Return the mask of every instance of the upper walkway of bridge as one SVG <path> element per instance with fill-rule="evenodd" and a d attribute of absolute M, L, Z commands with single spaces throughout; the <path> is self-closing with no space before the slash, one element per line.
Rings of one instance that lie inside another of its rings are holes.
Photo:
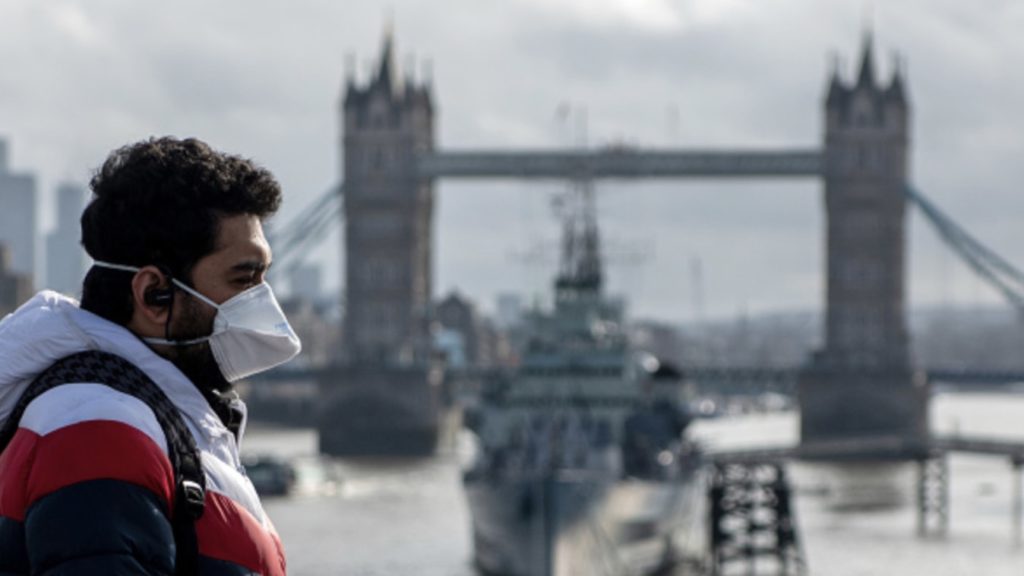
<path fill-rule="evenodd" d="M 613 147 L 599 149 L 480 151 L 439 151 L 418 158 L 417 170 L 421 176 L 432 178 L 505 178 L 528 179 L 627 178 L 732 177 L 820 177 L 823 170 L 823 154 L 817 149 L 711 151 Z"/>

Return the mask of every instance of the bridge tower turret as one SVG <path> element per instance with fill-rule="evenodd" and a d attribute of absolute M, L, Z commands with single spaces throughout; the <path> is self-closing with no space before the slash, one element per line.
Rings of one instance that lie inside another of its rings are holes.
<path fill-rule="evenodd" d="M 802 419 L 801 430 L 803 443 L 855 437 L 888 436 L 916 439 L 926 432 L 923 386 L 916 385 L 912 376 L 905 305 L 906 205 L 904 190 L 908 179 L 910 108 L 903 86 L 902 73 L 898 65 L 888 86 L 880 85 L 876 73 L 871 35 L 865 37 L 859 72 L 854 82 L 845 83 L 838 68 L 833 71 L 825 101 L 824 190 L 827 231 L 827 252 L 825 336 L 823 349 L 815 353 L 800 383 Z"/>
<path fill-rule="evenodd" d="M 434 194 L 431 180 L 418 177 L 416 157 L 434 149 L 434 110 L 429 83 L 417 83 L 409 70 L 403 79 L 395 66 L 392 34 L 386 33 L 379 63 L 369 81 L 362 86 L 351 75 L 347 78 L 342 108 L 343 140 L 342 153 L 345 212 L 345 257 L 346 312 L 344 324 L 345 357 L 348 363 L 399 366 L 422 366 L 429 355 L 428 326 L 432 292 L 431 240 Z"/>

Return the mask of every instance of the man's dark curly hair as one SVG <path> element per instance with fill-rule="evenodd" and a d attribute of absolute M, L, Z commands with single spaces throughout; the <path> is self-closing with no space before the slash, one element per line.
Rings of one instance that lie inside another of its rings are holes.
<path fill-rule="evenodd" d="M 281 203 L 281 188 L 271 173 L 247 159 L 218 152 L 200 140 L 163 137 L 130 144 L 112 152 L 90 181 L 93 196 L 81 219 L 83 246 L 92 259 L 133 266 L 156 265 L 175 278 L 190 285 L 192 269 L 199 260 L 215 251 L 221 217 L 244 214 L 256 216 L 262 220 L 274 214 Z M 129 323 L 133 310 L 129 274 L 93 266 L 84 279 L 81 307 L 121 325 Z"/>

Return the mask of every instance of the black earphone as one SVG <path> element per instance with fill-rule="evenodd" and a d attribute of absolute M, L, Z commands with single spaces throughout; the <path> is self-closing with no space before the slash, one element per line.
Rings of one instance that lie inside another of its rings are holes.
<path fill-rule="evenodd" d="M 173 284 L 167 288 L 154 288 L 149 290 L 144 293 L 144 302 L 148 305 L 165 307 L 173 304 L 174 291 Z M 170 270 L 167 266 L 161 265 L 156 266 L 168 279 L 172 278 Z"/>
<path fill-rule="evenodd" d="M 168 306 L 173 302 L 174 290 L 169 288 L 165 288 L 161 289 L 152 289 L 144 293 L 144 302 L 149 305 L 154 306 Z"/>

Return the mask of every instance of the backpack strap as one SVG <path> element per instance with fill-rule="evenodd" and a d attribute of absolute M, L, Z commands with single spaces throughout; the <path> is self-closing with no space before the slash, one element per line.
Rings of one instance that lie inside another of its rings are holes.
<path fill-rule="evenodd" d="M 17 431 L 21 419 L 30 402 L 49 390 L 68 383 L 99 383 L 143 401 L 154 413 L 166 437 L 168 454 L 175 476 L 175 491 L 171 521 L 176 543 L 176 574 L 198 574 L 198 544 L 194 523 L 203 515 L 206 489 L 205 475 L 202 470 L 200 456 L 193 437 L 184 422 L 179 411 L 162 390 L 140 369 L 122 357 L 102 351 L 86 351 L 60 359 L 29 384 L 0 430 L 0 454 L 5 449 Z"/>

